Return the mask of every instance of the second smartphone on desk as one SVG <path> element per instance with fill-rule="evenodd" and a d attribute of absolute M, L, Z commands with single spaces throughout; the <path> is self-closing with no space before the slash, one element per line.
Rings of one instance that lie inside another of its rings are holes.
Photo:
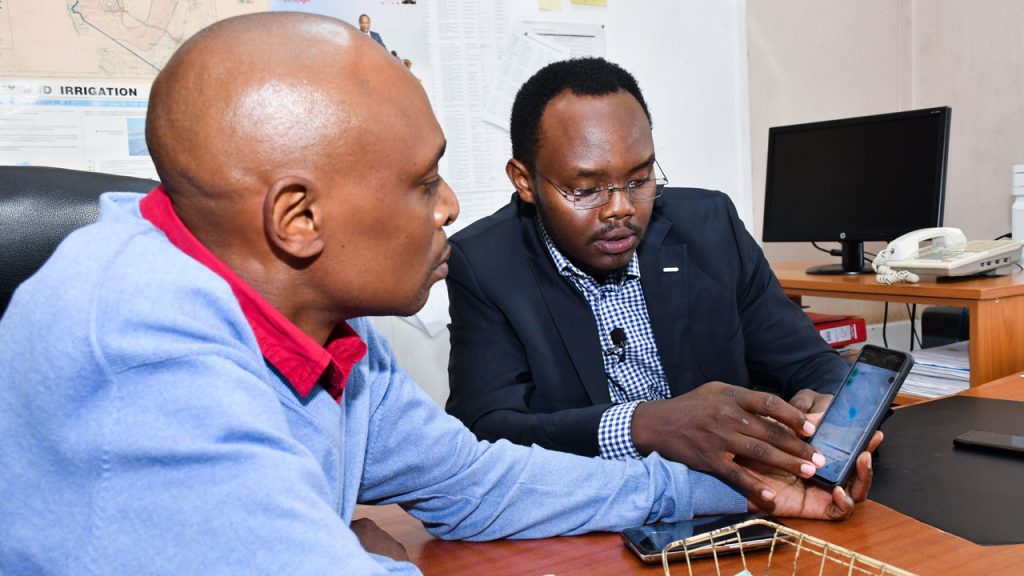
<path fill-rule="evenodd" d="M 623 530 L 621 535 L 627 547 L 646 563 L 660 563 L 662 550 L 671 543 L 730 526 L 755 518 L 761 518 L 775 522 L 775 519 L 762 513 L 738 513 L 725 515 L 698 517 L 688 520 L 671 523 L 647 525 Z M 769 547 L 776 533 L 773 528 L 761 525 L 753 525 L 742 529 L 739 533 L 741 541 L 724 536 L 714 545 L 703 544 L 687 550 L 681 547 L 668 553 L 668 559 L 672 561 L 688 558 L 695 559 L 721 554 L 738 553 L 740 549 L 749 550 Z"/>
<path fill-rule="evenodd" d="M 826 458 L 826 463 L 813 478 L 816 483 L 827 488 L 845 485 L 855 468 L 856 457 L 864 450 L 887 413 L 896 394 L 913 365 L 913 358 L 907 353 L 866 344 L 854 362 L 849 373 L 827 409 L 809 443 Z"/>
<path fill-rule="evenodd" d="M 1014 454 L 1018 456 L 1024 456 L 1024 436 L 983 430 L 971 430 L 956 437 L 953 441 L 954 445 L 959 447 Z"/>

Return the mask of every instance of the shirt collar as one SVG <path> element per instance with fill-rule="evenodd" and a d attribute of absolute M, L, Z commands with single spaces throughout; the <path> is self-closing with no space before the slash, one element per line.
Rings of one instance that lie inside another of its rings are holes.
<path fill-rule="evenodd" d="M 538 215 L 535 220 L 544 242 L 545 246 L 557 269 L 562 276 L 582 278 L 590 280 L 597 285 L 601 285 L 593 277 L 581 270 L 566 257 L 560 251 L 555 245 Z M 625 269 L 609 276 L 605 283 L 624 284 L 627 280 L 640 279 L 640 272 L 637 254 L 635 250 L 630 261 Z"/>
<path fill-rule="evenodd" d="M 213 254 L 193 235 L 179 218 L 165 189 L 160 184 L 139 203 L 142 216 L 163 232 L 173 245 L 211 270 L 228 283 L 254 333 L 263 356 L 291 385 L 301 398 L 306 398 L 318 383 L 339 402 L 352 367 L 366 354 L 367 346 L 350 326 L 344 322 L 334 329 L 325 347 L 303 332 Z"/>

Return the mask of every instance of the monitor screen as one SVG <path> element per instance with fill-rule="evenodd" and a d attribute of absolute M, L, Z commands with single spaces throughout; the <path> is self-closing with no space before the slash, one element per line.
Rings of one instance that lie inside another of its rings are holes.
<path fill-rule="evenodd" d="M 769 135 L 763 233 L 765 242 L 843 242 L 843 263 L 838 270 L 818 270 L 827 273 L 858 273 L 863 271 L 863 241 L 889 241 L 909 231 L 942 225 L 948 140 L 951 112 L 948 107 L 926 109 L 770 128 Z"/>

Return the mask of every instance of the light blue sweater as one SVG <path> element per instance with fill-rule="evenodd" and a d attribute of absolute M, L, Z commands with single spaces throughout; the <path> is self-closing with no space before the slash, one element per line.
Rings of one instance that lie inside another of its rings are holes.
<path fill-rule="evenodd" d="M 0 326 L 0 574 L 363 574 L 417 572 L 414 566 L 365 553 L 348 527 L 356 503 L 400 503 L 438 537 L 475 540 L 572 534 L 744 509 L 744 498 L 717 480 L 653 456 L 641 461 L 605 461 L 501 443 L 482 443 L 432 402 L 398 366 L 387 343 L 364 318 L 351 322 L 370 348 L 351 374 L 340 405 L 319 387 L 303 402 L 266 362 L 227 283 L 176 248 L 138 213 L 138 194 L 108 194 L 101 199 L 101 222 L 70 235 L 43 269 L 18 290 Z"/>

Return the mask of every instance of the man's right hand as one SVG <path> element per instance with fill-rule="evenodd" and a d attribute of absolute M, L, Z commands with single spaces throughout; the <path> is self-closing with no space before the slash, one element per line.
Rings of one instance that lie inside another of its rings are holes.
<path fill-rule="evenodd" d="M 777 396 L 720 382 L 709 382 L 686 394 L 669 399 L 639 403 L 633 415 L 631 429 L 633 443 L 643 456 L 655 451 L 667 458 L 684 464 L 691 468 L 716 475 L 744 493 L 755 504 L 766 507 L 771 504 L 763 496 L 769 488 L 763 480 L 736 462 L 735 458 L 776 469 L 801 478 L 809 478 L 825 463 L 824 458 L 799 437 L 811 436 L 815 428 L 802 412 Z"/>

